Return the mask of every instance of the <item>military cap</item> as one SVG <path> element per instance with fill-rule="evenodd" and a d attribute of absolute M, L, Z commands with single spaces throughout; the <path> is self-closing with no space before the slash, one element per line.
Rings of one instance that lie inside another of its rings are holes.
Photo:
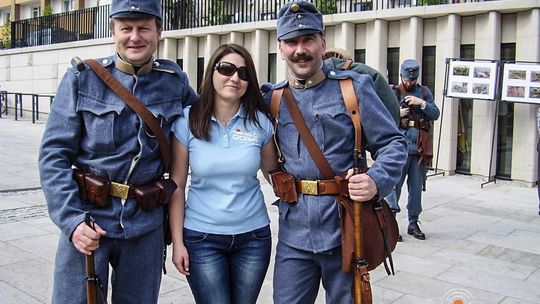
<path fill-rule="evenodd" d="M 400 71 L 400 75 L 405 79 L 417 80 L 415 79 L 417 79 L 419 75 L 419 71 L 420 67 L 417 61 L 413 59 L 407 59 L 402 63 Z"/>
<path fill-rule="evenodd" d="M 162 18 L 161 7 L 161 0 L 112 0 L 110 8 L 110 18 L 122 18 L 139 19 L 156 17 L 160 19 Z"/>
<path fill-rule="evenodd" d="M 313 3 L 305 1 L 291 1 L 282 6 L 278 14 L 277 25 L 277 40 L 285 40 L 297 37 L 303 35 L 318 33 L 323 34 L 323 21 L 322 14 L 317 9 Z"/>

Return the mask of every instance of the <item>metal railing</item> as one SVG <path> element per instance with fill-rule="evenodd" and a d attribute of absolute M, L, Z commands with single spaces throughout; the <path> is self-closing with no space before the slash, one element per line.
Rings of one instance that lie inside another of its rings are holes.
<path fill-rule="evenodd" d="M 275 20 L 281 6 L 291 0 L 162 0 L 164 31 L 228 24 L 234 24 L 270 20 Z M 109 4 L 80 10 L 11 22 L 11 47 L 21 47 L 43 45 L 65 42 L 110 37 L 109 22 Z M 311 0 L 323 14 L 336 14 L 428 5 L 451 4 L 469 2 L 481 2 L 490 0 Z"/>
<path fill-rule="evenodd" d="M 47 94 L 22 93 L 18 92 L 14 92 L 0 91 L 0 101 L 1 105 L 0 118 L 2 118 L 2 114 L 9 115 L 10 111 L 8 104 L 8 96 L 11 95 L 13 96 L 13 107 L 11 108 L 14 112 L 14 119 L 18 120 L 24 116 L 24 111 L 29 111 L 23 108 L 23 97 L 31 97 L 31 110 L 32 122 L 35 123 L 39 118 L 39 104 L 41 99 L 45 99 L 49 102 L 49 106 L 51 105 L 54 99 L 55 95 Z"/>

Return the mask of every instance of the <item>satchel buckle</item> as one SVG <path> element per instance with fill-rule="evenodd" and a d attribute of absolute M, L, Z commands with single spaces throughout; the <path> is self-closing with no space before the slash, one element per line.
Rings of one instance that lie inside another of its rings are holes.
<path fill-rule="evenodd" d="M 309 180 L 301 180 L 301 186 L 302 192 L 303 194 L 314 195 L 318 195 L 318 183 L 315 179 L 315 181 Z"/>
<path fill-rule="evenodd" d="M 110 195 L 116 197 L 126 200 L 128 198 L 129 190 L 130 187 L 128 185 L 114 182 L 111 182 Z"/>
<path fill-rule="evenodd" d="M 415 127 L 415 121 L 413 120 L 409 120 L 408 123 L 408 127 Z"/>

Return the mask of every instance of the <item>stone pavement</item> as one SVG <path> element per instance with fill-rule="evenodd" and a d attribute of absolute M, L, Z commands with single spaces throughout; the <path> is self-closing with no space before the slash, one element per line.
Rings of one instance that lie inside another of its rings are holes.
<path fill-rule="evenodd" d="M 424 193 L 424 211 L 422 215 L 422 227 L 428 237 L 423 242 L 404 234 L 404 242 L 399 243 L 394 253 L 396 276 L 386 276 L 382 266 L 371 273 L 374 298 L 374 303 L 416 304 L 431 303 L 474 303 L 529 304 L 540 303 L 540 217 L 538 213 L 538 201 L 536 189 L 521 187 L 512 183 L 499 181 L 480 187 L 482 180 L 463 175 L 435 176 L 428 179 L 428 191 Z M 26 118 L 19 122 L 4 116 L 0 121 L 0 303 L 10 304 L 29 303 L 50 303 L 54 259 L 59 231 L 48 218 L 44 198 L 39 186 L 36 164 L 40 139 L 44 128 L 44 122 L 33 124 Z M 176 271 L 169 259 L 168 264 L 169 273 L 163 277 L 159 303 L 194 303 L 185 278 Z M 269 204 L 275 199 L 267 182 L 262 183 L 272 222 L 274 243 L 277 230 L 277 210 Z M 272 302 L 272 263 L 257 303 L 267 304 Z M 406 211 L 398 216 L 401 230 L 406 231 Z M 316 303 L 325 303 L 322 288 Z M 400 204 L 405 205 L 403 197 Z"/>

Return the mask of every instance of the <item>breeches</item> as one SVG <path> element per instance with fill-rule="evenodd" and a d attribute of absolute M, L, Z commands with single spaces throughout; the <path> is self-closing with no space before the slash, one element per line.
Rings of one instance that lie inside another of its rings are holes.
<path fill-rule="evenodd" d="M 113 239 L 105 237 L 101 237 L 99 247 L 94 253 L 95 273 L 99 278 L 106 296 L 108 287 L 109 265 L 112 269 L 111 278 L 112 296 L 111 294 L 112 303 L 157 303 L 158 299 L 161 278 L 163 251 L 163 234 L 161 225 L 158 229 L 132 239 Z M 86 295 L 85 262 L 85 255 L 79 252 L 69 240 L 68 236 L 61 234 L 56 256 L 55 265 L 52 304 L 58 304 L 68 303 L 81 304 L 87 303 Z M 101 296 L 98 290 L 98 302 L 103 304 Z"/>
<path fill-rule="evenodd" d="M 317 297 L 319 287 L 321 280 L 326 293 L 326 303 L 331 304 L 343 304 L 354 303 L 351 294 L 353 278 L 353 272 L 348 273 L 342 272 L 342 265 L 341 246 L 328 251 L 319 253 L 314 253 L 293 248 L 279 241 L 277 247 L 275 263 L 273 287 L 274 291 L 273 299 L 275 304 L 303 304 L 314 303 Z"/>

